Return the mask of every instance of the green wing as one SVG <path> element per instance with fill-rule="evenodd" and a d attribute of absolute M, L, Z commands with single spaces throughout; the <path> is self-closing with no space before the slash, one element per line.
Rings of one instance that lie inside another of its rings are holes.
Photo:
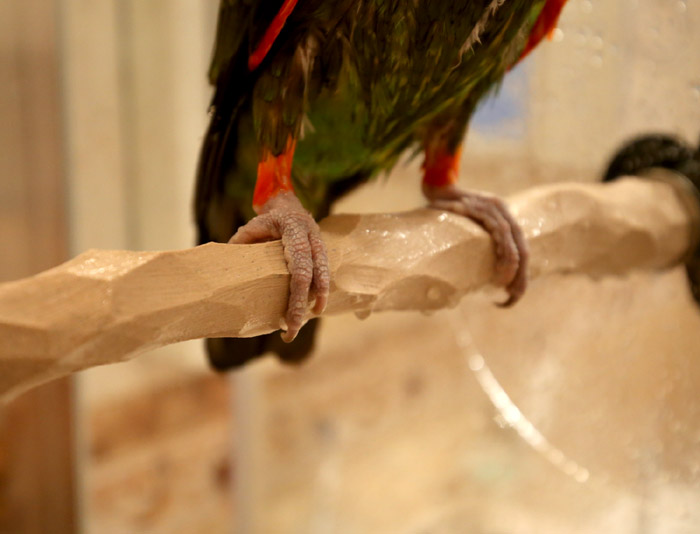
<path fill-rule="evenodd" d="M 241 142 L 238 138 L 238 124 L 244 111 L 250 104 L 250 97 L 257 73 L 248 72 L 247 59 L 253 46 L 264 33 L 282 4 L 282 0 L 221 0 L 213 53 L 208 76 L 210 82 L 215 88 L 210 108 L 210 123 L 203 142 L 197 172 L 194 207 L 200 242 L 227 240 L 235 229 L 253 215 L 249 205 L 255 178 L 254 174 L 248 180 L 248 173 L 239 172 L 240 162 L 236 161 L 236 149 Z M 240 188 L 241 200 L 233 199 L 225 191 Z M 251 189 L 249 196 L 246 189 Z"/>

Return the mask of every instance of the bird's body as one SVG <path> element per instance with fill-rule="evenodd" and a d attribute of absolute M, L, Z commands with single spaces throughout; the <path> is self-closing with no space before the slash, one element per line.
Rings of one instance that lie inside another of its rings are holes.
<path fill-rule="evenodd" d="M 515 62 L 525 43 L 524 23 L 543 2 L 520 1 L 512 15 L 498 20 L 498 9 L 488 18 L 489 11 L 467 9 L 473 2 L 397 1 L 386 3 L 385 10 L 356 6 L 348 15 L 342 30 L 320 47 L 329 46 L 341 50 L 346 42 L 347 50 L 335 84 L 323 88 L 310 100 L 307 115 L 310 126 L 298 144 L 294 162 L 300 176 L 321 176 L 323 180 L 339 180 L 358 173 L 371 176 L 392 166 L 400 155 L 411 146 L 420 146 L 439 116 L 448 115 L 443 121 L 459 117 L 466 102 L 476 104 L 484 93 L 501 79 L 507 68 Z M 487 30 L 478 28 L 481 17 L 488 19 Z M 507 42 L 507 46 L 497 46 L 499 38 Z M 338 142 L 338 132 L 342 132 L 342 142 Z"/>
<path fill-rule="evenodd" d="M 216 46 L 209 79 L 217 87 L 212 106 L 212 120 L 202 152 L 197 188 L 196 211 L 201 241 L 225 241 L 279 192 L 294 192 L 315 218 L 325 216 L 334 200 L 352 187 L 392 167 L 405 150 L 422 148 L 425 152 L 424 191 L 435 190 L 454 184 L 459 151 L 470 118 L 479 101 L 500 82 L 506 72 L 550 30 L 566 0 L 389 0 L 369 2 L 361 0 L 222 0 Z M 260 352 L 269 344 L 251 340 L 238 342 Z M 236 350 L 235 343 L 224 350 Z"/>

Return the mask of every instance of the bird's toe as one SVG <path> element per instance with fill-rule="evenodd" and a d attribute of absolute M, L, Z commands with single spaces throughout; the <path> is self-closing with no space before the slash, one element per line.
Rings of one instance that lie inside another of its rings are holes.
<path fill-rule="evenodd" d="M 252 219 L 238 230 L 228 242 L 234 244 L 247 244 L 281 238 L 285 258 L 290 275 L 289 294 L 287 309 L 284 317 L 286 329 L 282 334 L 282 339 L 287 342 L 291 342 L 305 323 L 311 297 L 315 297 L 313 312 L 318 315 L 324 310 L 328 299 L 330 283 L 330 274 L 327 253 L 318 225 L 307 211 L 299 209 L 273 209 Z"/>
<path fill-rule="evenodd" d="M 470 192 L 458 192 L 451 188 L 445 195 L 438 195 L 431 199 L 430 206 L 437 209 L 446 210 L 472 219 L 489 233 L 493 241 L 495 254 L 494 277 L 494 283 L 505 288 L 508 293 L 508 298 L 501 306 L 509 306 L 517 302 L 524 293 L 527 285 L 527 266 L 529 257 L 527 245 L 522 230 L 511 214 L 504 202 L 498 198 Z"/>

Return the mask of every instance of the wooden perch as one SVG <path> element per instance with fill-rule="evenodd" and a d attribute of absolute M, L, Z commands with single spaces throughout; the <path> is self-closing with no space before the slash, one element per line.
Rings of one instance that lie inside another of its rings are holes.
<path fill-rule="evenodd" d="M 277 330 L 287 299 L 288 275 L 279 241 L 255 245 L 209 244 L 181 251 L 145 252 L 91 250 L 62 265 L 32 277 L 0 285 L 0 395 L 8 397 L 41 382 L 93 366 L 122 361 L 137 352 L 185 340 L 206 337 L 246 337 Z M 490 284 L 493 258 L 491 239 L 478 226 L 460 217 L 423 208 L 406 213 L 331 216 L 322 223 L 332 271 L 332 285 L 327 314 L 392 310 L 434 310 L 455 305 L 465 293 Z M 524 229 L 531 251 L 530 279 L 551 273 L 580 272 L 595 276 L 624 273 L 632 269 L 660 269 L 679 263 L 696 244 L 697 208 L 673 186 L 661 182 L 627 179 L 606 185 L 558 184 L 535 188 L 510 198 L 509 204 Z"/>

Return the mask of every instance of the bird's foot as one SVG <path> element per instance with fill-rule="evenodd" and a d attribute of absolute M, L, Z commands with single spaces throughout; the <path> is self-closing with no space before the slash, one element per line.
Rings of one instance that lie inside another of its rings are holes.
<path fill-rule="evenodd" d="M 505 287 L 509 297 L 501 306 L 509 306 L 518 301 L 525 291 L 527 283 L 528 248 L 521 229 L 502 200 L 498 198 L 472 192 L 461 191 L 453 185 L 439 186 L 424 186 L 423 190 L 431 208 L 448 211 L 470 218 L 485 229 L 491 236 L 494 242 L 496 259 L 495 268 L 495 284 Z"/>
<path fill-rule="evenodd" d="M 259 211 L 259 215 L 240 228 L 228 242 L 234 244 L 246 244 L 281 239 L 287 264 L 291 277 L 288 305 L 285 317 L 287 330 L 281 334 L 284 341 L 291 343 L 303 325 L 310 298 L 315 297 L 313 312 L 318 315 L 324 311 L 328 298 L 330 284 L 330 273 L 327 252 L 317 223 L 303 207 L 293 192 L 281 192 L 269 200 Z"/>

